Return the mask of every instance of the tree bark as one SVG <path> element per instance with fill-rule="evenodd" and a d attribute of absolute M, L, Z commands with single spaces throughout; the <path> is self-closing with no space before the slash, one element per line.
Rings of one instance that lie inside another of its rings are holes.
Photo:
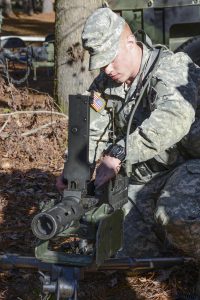
<path fill-rule="evenodd" d="M 56 0 L 56 22 L 55 31 L 56 37 L 55 41 L 56 49 L 55 66 L 56 82 L 55 91 L 58 103 L 64 112 L 68 113 L 68 96 L 71 94 L 80 94 L 87 90 L 97 73 L 88 71 L 89 61 L 89 54 L 82 48 L 81 35 L 84 24 L 88 16 L 97 8 L 102 6 L 102 0 L 76 0 L 72 1 L 60 0 Z"/>

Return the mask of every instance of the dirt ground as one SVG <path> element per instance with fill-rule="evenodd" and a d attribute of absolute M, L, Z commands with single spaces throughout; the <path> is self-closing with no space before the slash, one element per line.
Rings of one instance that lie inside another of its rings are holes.
<path fill-rule="evenodd" d="M 8 84 L 0 74 L 0 205 L 0 253 L 16 253 L 20 255 L 34 255 L 34 248 L 37 242 L 30 229 L 31 220 L 38 210 L 40 202 L 52 199 L 58 199 L 59 195 L 55 187 L 55 180 L 63 168 L 64 154 L 67 143 L 67 118 L 61 114 L 57 114 L 58 109 L 53 99 L 53 74 L 47 76 L 46 70 L 40 70 L 37 81 L 29 80 L 28 86 L 16 87 L 12 84 Z M 80 284 L 79 299 L 84 300 L 88 299 L 97 300 L 136 300 L 145 299 L 157 300 L 188 299 L 194 292 L 195 283 L 197 278 L 197 270 L 195 265 L 191 263 L 182 267 L 175 267 L 169 270 L 162 270 L 141 275 L 136 275 L 117 272 L 88 275 Z M 0 271 L 0 299 L 7 300 L 30 300 L 45 299 L 41 292 L 41 287 L 38 274 L 22 270 Z M 30 34 L 40 36 L 52 33 L 54 29 L 54 14 L 49 15 L 35 15 L 31 17 L 21 15 L 11 19 L 4 19 L 3 35 L 13 34 L 26 35 Z"/>
<path fill-rule="evenodd" d="M 6 36 L 7 35 L 20 35 L 24 36 L 28 35 L 37 36 L 46 36 L 50 34 L 54 33 L 55 15 L 54 13 L 50 13 L 42 14 L 40 13 L 32 15 L 34 16 L 29 16 L 21 13 L 16 15 L 11 18 L 4 18 L 2 28 L 2 35 Z"/>

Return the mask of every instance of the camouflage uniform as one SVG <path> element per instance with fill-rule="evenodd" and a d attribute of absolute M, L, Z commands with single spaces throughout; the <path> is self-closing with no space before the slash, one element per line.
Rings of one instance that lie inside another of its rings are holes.
<path fill-rule="evenodd" d="M 162 55 L 157 67 L 135 114 L 132 124 L 129 139 L 126 159 L 132 167 L 132 172 L 129 184 L 129 203 L 125 206 L 124 239 L 124 248 L 121 254 L 128 254 L 136 257 L 149 255 L 156 256 L 161 254 L 168 242 L 188 254 L 200 258 L 200 238 L 198 234 L 199 224 L 199 211 L 200 199 L 197 192 L 200 181 L 200 160 L 184 161 L 192 155 L 196 158 L 200 157 L 200 150 L 195 142 L 195 138 L 200 132 L 198 125 L 198 111 L 200 106 L 199 85 L 200 72 L 198 68 L 185 53 L 174 54 L 166 49 Z M 135 104 L 137 99 L 138 87 L 141 83 L 153 50 L 140 43 L 143 53 L 140 71 L 129 88 L 124 84 L 120 84 L 115 82 L 105 74 L 101 72 L 88 90 L 100 92 L 102 97 L 106 100 L 106 108 L 98 114 L 91 108 L 90 160 L 98 158 L 103 149 L 107 148 L 113 137 L 116 143 L 124 145 L 128 121 L 131 109 Z M 106 54 L 109 53 L 107 64 L 114 59 L 117 53 L 118 41 L 124 25 L 122 17 L 116 16 L 109 8 L 97 10 L 87 21 L 83 32 L 83 46 L 91 52 L 90 69 L 106 65 Z M 102 43 L 107 39 L 109 40 L 112 35 L 112 56 L 109 51 L 109 45 Z M 190 146 L 191 139 L 196 146 L 194 156 Z M 114 32 L 118 21 L 120 30 Z M 103 65 L 101 62 L 103 54 L 105 56 Z M 95 28 L 98 33 L 95 41 Z M 109 21 L 113 18 L 113 22 Z"/>

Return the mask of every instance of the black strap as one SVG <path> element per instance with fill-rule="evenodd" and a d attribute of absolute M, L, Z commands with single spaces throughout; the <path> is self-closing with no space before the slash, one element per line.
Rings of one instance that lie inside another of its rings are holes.
<path fill-rule="evenodd" d="M 128 141 L 130 133 L 131 124 L 132 124 L 133 117 L 143 97 L 144 93 L 156 70 L 162 53 L 162 48 L 160 48 L 157 53 L 157 49 L 155 49 L 156 51 L 156 56 L 147 73 L 145 77 L 143 78 L 141 88 L 137 98 L 136 99 L 135 105 L 132 109 L 130 113 L 130 115 L 128 123 L 126 135 L 125 149 L 126 155 L 127 153 Z M 129 165 L 128 163 L 126 164 L 127 174 L 131 174 L 131 170 Z"/>
<path fill-rule="evenodd" d="M 137 37 L 138 34 L 141 34 L 142 35 L 142 39 L 145 45 L 146 45 L 150 48 L 153 48 L 153 46 L 151 38 L 146 34 L 144 30 L 140 29 L 135 32 L 134 33 L 135 36 Z"/>

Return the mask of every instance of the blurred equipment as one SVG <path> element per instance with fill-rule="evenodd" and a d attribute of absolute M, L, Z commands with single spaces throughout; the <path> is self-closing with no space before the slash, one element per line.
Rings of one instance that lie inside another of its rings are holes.
<path fill-rule="evenodd" d="M 46 38 L 42 46 L 26 46 L 25 42 L 21 38 L 17 37 L 9 37 L 1 40 L 0 57 L 0 64 L 2 67 L 3 72 L 9 82 L 19 85 L 25 82 L 30 75 L 32 69 L 33 71 L 33 80 L 37 80 L 37 69 L 40 67 L 44 68 L 48 68 L 47 70 L 54 67 L 54 35 L 50 35 L 46 37 Z"/>

